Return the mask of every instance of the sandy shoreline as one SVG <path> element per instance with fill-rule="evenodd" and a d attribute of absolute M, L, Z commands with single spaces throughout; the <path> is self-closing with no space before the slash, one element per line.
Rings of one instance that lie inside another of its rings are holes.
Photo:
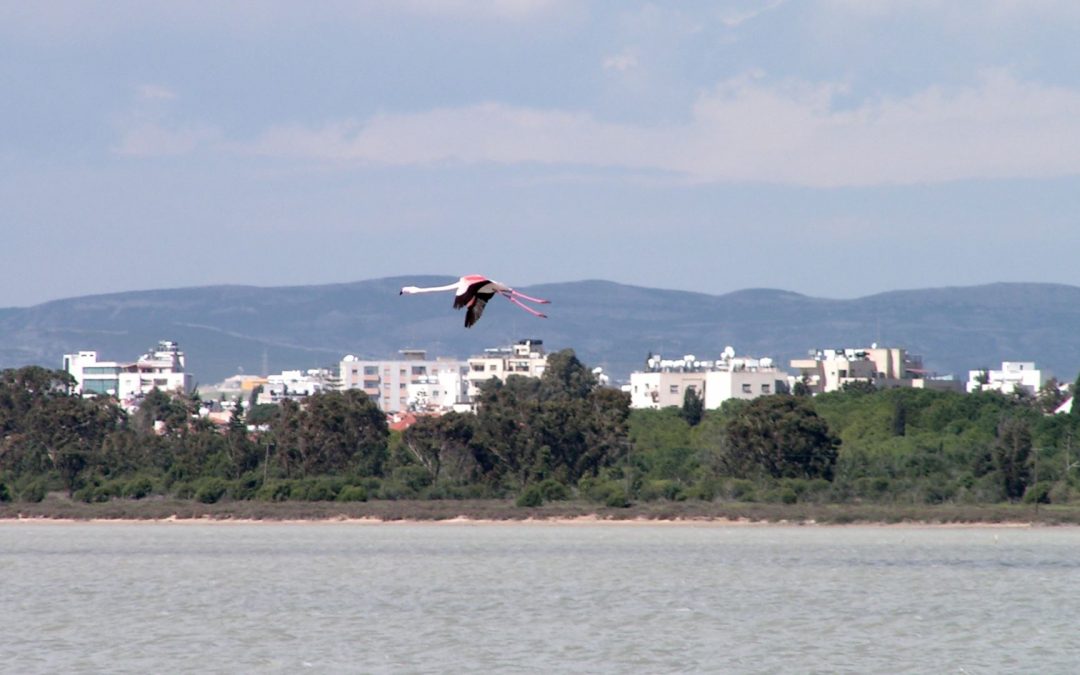
<path fill-rule="evenodd" d="M 405 526 L 426 525 L 449 526 L 583 526 L 597 525 L 630 527 L 651 526 L 703 527 L 809 527 L 842 528 L 861 527 L 959 529 L 1028 529 L 1038 527 L 1054 527 L 1077 528 L 1075 524 L 1049 524 L 1020 521 L 1004 522 L 869 522 L 832 523 L 828 522 L 779 520 L 773 521 L 721 518 L 635 518 L 617 519 L 588 516 L 514 519 L 491 519 L 460 517 L 440 519 L 383 519 L 372 517 L 338 517 L 311 519 L 271 519 L 202 517 L 182 518 L 174 516 L 163 518 L 93 518 L 85 519 L 40 517 L 0 518 L 0 525 L 74 525 L 79 524 L 102 525 L 210 525 L 221 526 L 244 525 L 278 525 L 301 526 L 340 525 L 363 526 Z"/>
<path fill-rule="evenodd" d="M 613 526 L 744 527 L 877 525 L 884 527 L 997 527 L 1080 526 L 1080 505 L 1054 505 L 1037 508 L 1021 504 L 964 505 L 842 504 L 797 503 L 793 504 L 688 501 L 684 502 L 641 502 L 621 509 L 578 501 L 555 502 L 525 509 L 508 500 L 383 500 L 357 503 L 225 501 L 213 504 L 171 499 L 123 500 L 86 504 L 53 494 L 41 503 L 0 503 L 0 523 L 151 523 L 167 525 L 200 524 L 290 524 L 403 525 L 430 524 L 446 526 L 540 525 L 572 527 L 594 525 Z"/>

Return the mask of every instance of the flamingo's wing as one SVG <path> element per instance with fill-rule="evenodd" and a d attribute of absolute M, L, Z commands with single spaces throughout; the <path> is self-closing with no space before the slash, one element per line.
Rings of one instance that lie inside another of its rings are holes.
<path fill-rule="evenodd" d="M 466 328 L 470 328 L 479 320 L 488 301 L 493 296 L 489 294 L 485 297 L 478 294 L 468 306 L 464 324 Z"/>
<path fill-rule="evenodd" d="M 455 296 L 454 305 L 454 309 L 460 309 L 469 305 L 476 296 L 487 293 L 485 300 L 493 296 L 494 290 L 486 287 L 491 285 L 491 281 L 483 277 L 475 276 L 475 278 L 471 277 L 466 277 L 462 280 L 469 280 L 471 283 L 459 290 Z"/>

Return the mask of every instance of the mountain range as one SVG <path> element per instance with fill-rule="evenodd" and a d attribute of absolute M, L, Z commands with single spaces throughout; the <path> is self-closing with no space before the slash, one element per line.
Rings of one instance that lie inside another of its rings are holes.
<path fill-rule="evenodd" d="M 598 280 L 536 285 L 522 291 L 552 300 L 547 321 L 535 318 L 496 297 L 489 303 L 482 320 L 470 330 L 463 327 L 463 313 L 452 309 L 451 293 L 399 296 L 400 286 L 448 284 L 450 276 L 375 279 L 341 284 L 282 287 L 218 286 L 125 292 L 57 300 L 29 307 L 0 309 L 0 369 L 33 364 L 59 369 L 63 354 L 94 349 L 102 360 L 131 361 L 164 339 L 177 341 L 187 356 L 187 366 L 201 385 L 211 384 L 237 373 L 259 374 L 336 365 L 347 354 L 374 359 L 394 358 L 401 349 L 427 349 L 429 356 L 465 357 L 527 338 L 542 340 L 549 351 L 570 347 L 589 367 L 600 366 L 616 381 L 625 380 L 651 353 L 674 359 L 690 353 L 701 359 L 714 359 L 730 344 L 740 356 L 771 356 L 781 366 L 818 348 L 897 346 L 923 356 L 926 369 L 965 378 L 969 369 L 1000 367 L 1001 361 L 1033 361 L 1062 380 L 1073 381 L 1080 366 L 1080 287 L 1053 284 L 1011 283 L 886 292 L 853 299 L 822 299 L 782 290 L 752 289 L 717 295 L 633 286 Z"/>

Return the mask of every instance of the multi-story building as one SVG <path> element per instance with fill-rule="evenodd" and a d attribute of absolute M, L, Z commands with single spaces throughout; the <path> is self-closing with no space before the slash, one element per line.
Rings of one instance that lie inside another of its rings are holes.
<path fill-rule="evenodd" d="M 468 358 L 467 367 L 467 396 L 470 401 L 474 401 L 479 396 L 480 384 L 494 378 L 504 381 L 510 375 L 519 375 L 527 377 L 541 377 L 547 366 L 547 357 L 542 340 L 532 339 L 524 339 L 511 346 L 485 349 L 484 354 Z"/>
<path fill-rule="evenodd" d="M 879 388 L 913 387 L 961 391 L 960 380 L 928 377 L 923 365 L 921 356 L 908 354 L 904 348 L 882 348 L 875 344 L 868 348 L 829 349 L 812 352 L 809 358 L 792 360 L 789 365 L 798 372 L 794 380 L 805 384 L 812 394 L 837 391 L 843 388 L 845 384 L 857 382 L 869 382 Z"/>
<path fill-rule="evenodd" d="M 632 373 L 627 389 L 631 395 L 631 407 L 657 409 L 672 406 L 682 406 L 687 390 L 695 390 L 707 409 L 715 409 L 728 399 L 747 399 L 788 391 L 788 374 L 776 368 L 771 358 L 738 358 L 729 346 L 717 360 L 698 360 L 693 354 L 674 360 L 667 360 L 650 354 L 646 362 L 646 370 Z"/>
<path fill-rule="evenodd" d="M 340 384 L 336 374 L 327 369 L 310 369 L 305 371 L 297 370 L 287 370 L 275 375 L 269 375 L 266 379 L 266 384 L 257 399 L 258 404 L 278 403 L 286 399 L 302 399 L 320 392 L 331 391 L 338 389 Z"/>
<path fill-rule="evenodd" d="M 185 371 L 185 356 L 174 341 L 160 341 L 156 347 L 141 356 L 134 362 L 98 361 L 96 351 L 83 351 L 63 356 L 64 369 L 76 379 L 75 392 L 84 395 L 108 394 L 114 396 L 124 405 L 133 404 L 137 399 L 155 389 L 190 394 L 194 385 L 193 375 Z"/>
<path fill-rule="evenodd" d="M 396 412 L 409 409 L 409 386 L 430 382 L 433 378 L 437 381 L 445 381 L 450 388 L 455 374 L 459 380 L 468 365 L 460 360 L 447 358 L 428 359 L 425 350 L 401 350 L 401 360 L 364 360 L 352 355 L 346 356 L 340 363 L 340 380 L 342 389 L 361 389 L 376 401 L 383 412 Z M 452 399 L 457 403 L 464 403 L 464 392 L 440 389 L 440 400 L 445 401 Z"/>
<path fill-rule="evenodd" d="M 967 384 L 967 392 L 988 391 L 997 391 L 1007 394 L 1022 392 L 1035 396 L 1049 378 L 1049 374 L 1036 368 L 1034 362 L 1003 362 L 1000 370 L 977 370 L 969 371 L 969 378 Z"/>
<path fill-rule="evenodd" d="M 408 410 L 416 412 L 436 412 L 452 410 L 465 411 L 469 409 L 466 397 L 465 374 L 464 370 L 446 369 L 434 374 L 423 376 L 406 386 L 407 393 L 406 404 Z"/>

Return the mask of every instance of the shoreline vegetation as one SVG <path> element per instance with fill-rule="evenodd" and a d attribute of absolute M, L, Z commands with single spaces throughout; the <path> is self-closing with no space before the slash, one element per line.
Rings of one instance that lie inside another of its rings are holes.
<path fill-rule="evenodd" d="M 1080 525 L 1080 507 L 1021 504 L 966 505 L 950 504 L 927 505 L 839 504 L 790 504 L 723 502 L 647 502 L 620 508 L 605 507 L 583 501 L 570 501 L 534 507 L 518 507 L 513 500 L 489 499 L 467 500 L 379 500 L 364 502 L 279 502 L 223 501 L 211 504 L 168 498 L 85 503 L 52 493 L 39 503 L 0 503 L 0 522 L 23 521 L 134 521 L 147 522 L 178 521 L 205 522 L 295 522 L 360 521 L 382 523 L 421 522 L 511 523 L 528 522 L 638 523 L 838 525 L 1064 526 Z"/>
<path fill-rule="evenodd" d="M 687 389 L 682 408 L 631 410 L 629 393 L 602 386 L 570 349 L 550 355 L 542 378 L 513 375 L 483 383 L 475 412 L 422 416 L 404 430 L 390 430 L 385 414 L 361 390 L 330 391 L 266 406 L 237 405 L 227 426 L 218 427 L 200 414 L 199 396 L 152 390 L 131 413 L 107 396 L 84 398 L 74 393 L 70 374 L 33 367 L 0 372 L 0 519 L 294 521 L 670 522 L 848 524 L 1080 524 L 1080 405 L 1069 414 L 1053 414 L 1064 391 L 1054 383 L 1036 396 L 901 389 L 880 390 L 871 382 L 849 383 L 842 391 L 810 396 L 805 391 L 729 401 L 708 411 L 694 389 Z"/>

